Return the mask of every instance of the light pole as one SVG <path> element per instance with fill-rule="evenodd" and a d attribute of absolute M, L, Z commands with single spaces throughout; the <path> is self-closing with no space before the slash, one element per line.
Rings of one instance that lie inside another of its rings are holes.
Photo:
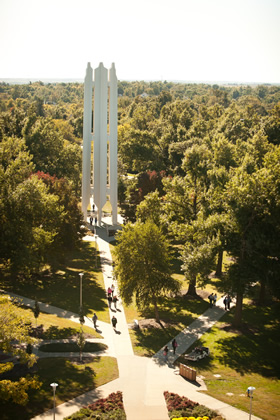
<path fill-rule="evenodd" d="M 84 273 L 79 273 L 80 279 L 80 310 L 82 307 L 82 280 Z"/>
<path fill-rule="evenodd" d="M 256 388 L 251 386 L 249 387 L 248 387 L 247 391 L 247 395 L 250 399 L 250 407 L 249 420 L 251 420 L 252 409 L 252 405 L 253 393 L 255 389 Z"/>
<path fill-rule="evenodd" d="M 56 387 L 59 385 L 56 383 L 51 383 L 50 385 L 53 389 L 53 420 L 55 420 L 55 414 L 56 406 L 55 399 L 55 395 Z"/>
<path fill-rule="evenodd" d="M 95 236 L 94 234 L 95 242 L 95 268 L 97 268 L 97 235 L 95 230 Z"/>

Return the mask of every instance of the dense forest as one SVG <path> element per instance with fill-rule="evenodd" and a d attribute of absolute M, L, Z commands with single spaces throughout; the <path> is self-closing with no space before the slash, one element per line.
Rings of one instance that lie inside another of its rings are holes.
<path fill-rule="evenodd" d="M 119 100 L 118 116 L 119 205 L 126 222 L 146 222 L 149 218 L 170 238 L 179 251 L 183 271 L 189 282 L 189 294 L 195 294 L 197 285 L 204 285 L 215 262 L 217 275 L 221 275 L 224 251 L 230 256 L 232 263 L 222 278 L 221 287 L 224 291 L 230 291 L 237 296 L 236 322 L 241 315 L 243 297 L 250 286 L 258 282 L 260 286 L 259 302 L 264 302 L 266 292 L 280 297 L 280 241 L 280 87 L 272 85 L 253 86 L 190 84 L 166 82 L 128 82 L 120 81 L 118 87 Z M 14 273 L 26 276 L 38 272 L 47 262 L 54 270 L 57 257 L 67 248 L 78 245 L 83 233 L 80 209 L 81 173 L 81 149 L 83 125 L 83 85 L 76 83 L 45 84 L 38 82 L 25 85 L 0 84 L 0 131 L 1 149 L 0 182 L 1 194 L 0 209 L 1 263 Z"/>

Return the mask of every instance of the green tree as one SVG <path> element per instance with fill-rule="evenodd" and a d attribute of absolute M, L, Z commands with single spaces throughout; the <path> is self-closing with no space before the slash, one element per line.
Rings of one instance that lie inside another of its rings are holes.
<path fill-rule="evenodd" d="M 134 224 L 128 223 L 117 235 L 117 244 L 115 249 L 116 261 L 116 273 L 118 277 L 120 290 L 120 295 L 126 304 L 130 304 L 135 296 L 137 307 L 141 309 L 147 308 L 150 304 L 153 305 L 157 322 L 160 322 L 158 307 L 158 298 L 168 293 L 177 293 L 180 288 L 180 283 L 171 276 L 171 256 L 170 246 L 167 240 L 158 227 L 151 220 L 144 223 L 137 222 Z"/>
<path fill-rule="evenodd" d="M 33 366 L 36 361 L 36 356 L 33 354 L 29 354 L 26 350 L 27 346 L 34 344 L 37 340 L 29 336 L 29 325 L 25 318 L 14 303 L 9 300 L 7 296 L 0 296 L 0 322 L 1 326 L 0 333 L 0 349 L 5 354 L 12 355 L 18 357 L 20 361 L 20 363 L 25 364 L 29 367 Z M 11 400 L 15 403 L 22 405 L 25 405 L 28 401 L 28 396 L 27 391 L 30 389 L 37 389 L 41 386 L 36 376 L 27 375 L 26 377 L 22 377 L 16 381 L 5 379 L 0 380 L 0 398 L 3 400 Z M 15 362 L 11 361 L 11 362 L 4 362 L 0 364 L 0 373 L 7 375 L 13 368 Z"/>

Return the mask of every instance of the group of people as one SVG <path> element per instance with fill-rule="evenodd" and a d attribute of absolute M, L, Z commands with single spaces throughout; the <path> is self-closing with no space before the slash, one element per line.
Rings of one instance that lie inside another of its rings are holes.
<path fill-rule="evenodd" d="M 208 296 L 209 304 L 210 302 L 210 307 L 215 306 L 216 306 L 217 296 L 217 294 L 212 293 Z"/>
<path fill-rule="evenodd" d="M 169 350 L 167 345 L 166 345 L 163 350 L 163 353 L 165 361 L 169 360 L 168 359 L 168 352 Z M 176 351 L 176 349 L 178 346 L 178 344 L 175 338 L 172 341 L 173 354 L 175 355 Z"/>
<path fill-rule="evenodd" d="M 230 305 L 231 301 L 232 301 L 230 296 L 228 295 L 227 294 L 224 298 L 223 302 L 225 307 L 226 312 L 228 310 L 230 310 Z"/>
<path fill-rule="evenodd" d="M 108 287 L 107 292 L 107 296 L 109 308 L 111 309 L 113 302 L 115 310 L 117 310 L 117 304 L 118 300 L 117 295 L 113 292 L 115 292 L 115 287 L 113 283 L 111 286 L 112 287 Z"/>
<path fill-rule="evenodd" d="M 225 305 L 225 311 L 230 310 L 230 304 L 232 301 L 232 300 L 229 294 L 228 294 L 224 297 L 223 301 L 224 307 Z M 208 297 L 210 305 L 210 307 L 215 306 L 216 304 L 217 298 L 217 294 L 211 293 Z"/>

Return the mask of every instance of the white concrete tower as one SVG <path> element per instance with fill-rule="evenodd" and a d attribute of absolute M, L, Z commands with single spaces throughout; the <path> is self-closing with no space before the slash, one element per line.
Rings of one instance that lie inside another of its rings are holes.
<path fill-rule="evenodd" d="M 108 71 L 101 62 L 99 67 L 94 70 L 94 83 L 92 79 L 92 68 L 88 62 L 84 86 L 84 118 L 83 141 L 83 167 L 82 190 L 82 210 L 84 215 L 84 219 L 87 220 L 87 210 L 90 203 L 91 199 L 95 205 L 95 213 L 99 226 L 102 218 L 102 210 L 106 202 L 108 196 L 112 209 L 112 224 L 117 225 L 117 80 L 114 63 L 109 72 L 109 81 L 108 78 Z M 92 119 L 93 103 L 93 85 L 94 87 L 94 110 Z"/>

